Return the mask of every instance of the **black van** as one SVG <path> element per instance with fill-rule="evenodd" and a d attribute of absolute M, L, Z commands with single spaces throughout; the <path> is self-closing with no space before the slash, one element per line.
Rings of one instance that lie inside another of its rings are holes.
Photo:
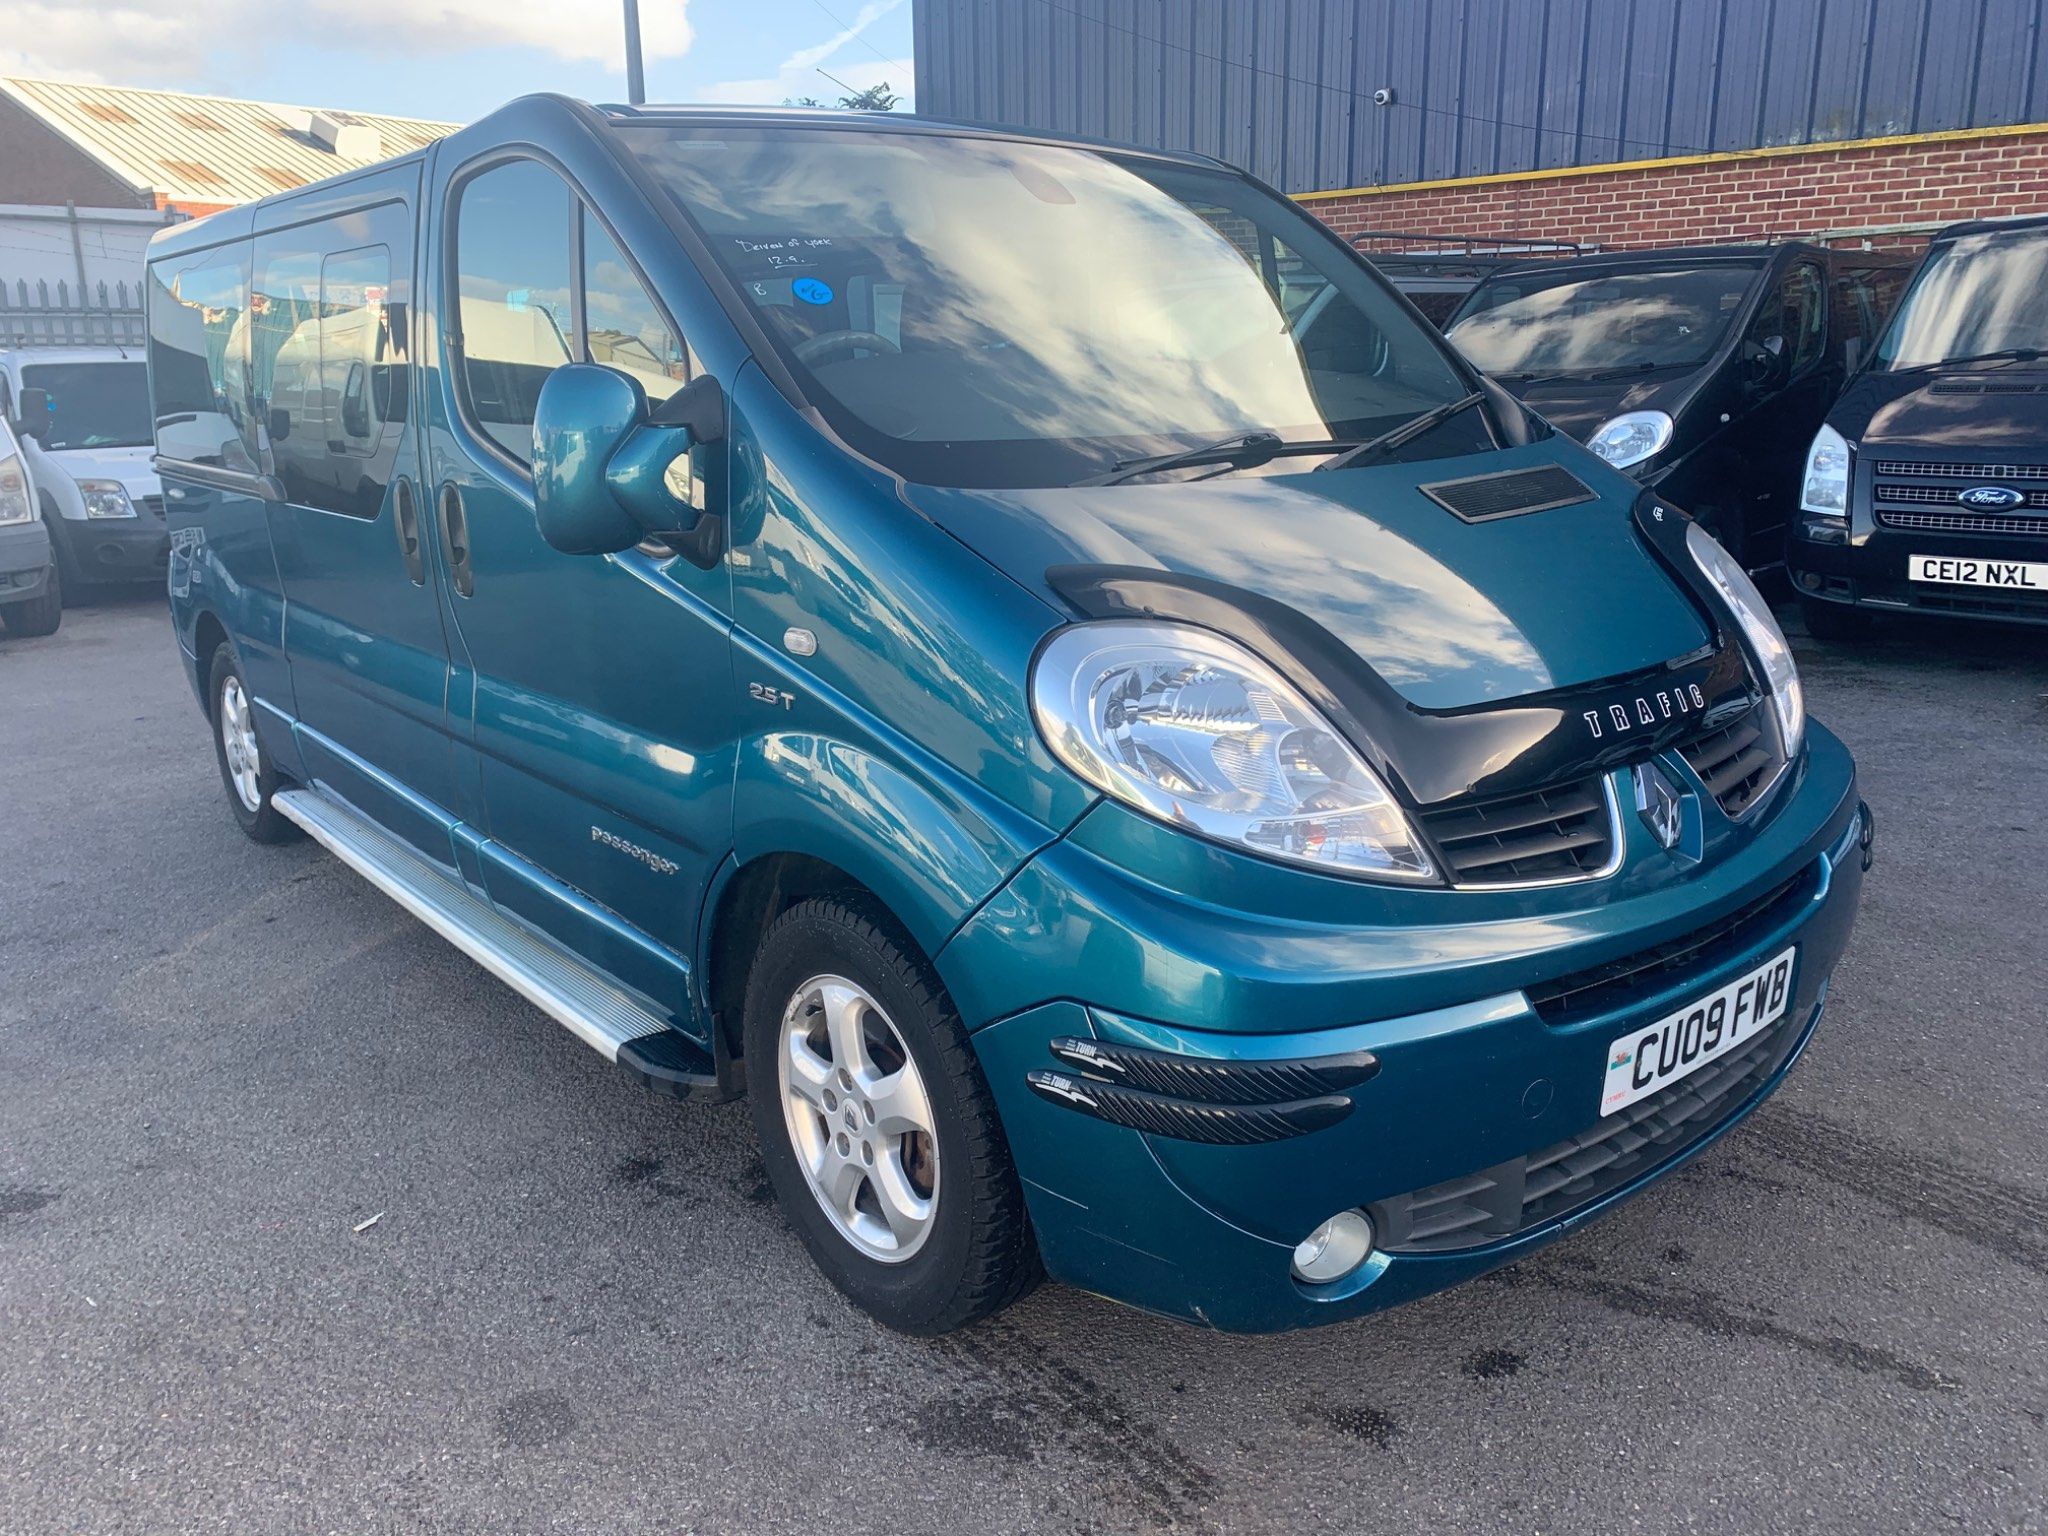
<path fill-rule="evenodd" d="M 1848 637 L 1876 610 L 1902 610 L 2027 623 L 2048 623 L 2048 217 L 1956 224 L 1937 234 L 1893 321 L 1811 442 L 1786 560 L 1812 632 L 1823 637 Z"/>
<path fill-rule="evenodd" d="M 1778 563 L 1810 436 L 1878 333 L 1907 276 L 1910 259 L 1885 253 L 1835 251 L 1802 242 L 1646 250 L 1518 266 L 1498 272 L 1473 290 L 1446 330 L 1461 352 L 1555 424 L 1695 516 L 1747 565 L 1756 569 Z"/>

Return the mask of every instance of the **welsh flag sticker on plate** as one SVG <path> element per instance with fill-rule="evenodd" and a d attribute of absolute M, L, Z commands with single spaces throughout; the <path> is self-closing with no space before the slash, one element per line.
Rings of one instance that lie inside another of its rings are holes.
<path fill-rule="evenodd" d="M 1677 1082 L 1752 1039 L 1785 1014 L 1790 1002 L 1796 946 L 1789 948 L 1710 995 L 1700 998 L 1667 1016 L 1615 1039 L 1609 1048 L 1600 1111 L 1604 1118 Z"/>

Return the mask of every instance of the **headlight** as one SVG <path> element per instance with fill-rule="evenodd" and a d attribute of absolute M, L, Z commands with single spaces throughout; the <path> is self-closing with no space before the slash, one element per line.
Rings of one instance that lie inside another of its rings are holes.
<path fill-rule="evenodd" d="M 134 517 L 136 512 L 124 488 L 119 482 L 99 479 L 77 480 L 87 517 L 96 519 Z"/>
<path fill-rule="evenodd" d="M 1696 523 L 1687 527 L 1687 545 L 1706 577 L 1720 593 L 1739 624 L 1765 674 L 1779 722 L 1788 761 L 1796 757 L 1803 740 L 1805 721 L 1802 687 L 1790 648 L 1765 599 L 1741 567 L 1712 536 Z"/>
<path fill-rule="evenodd" d="M 1823 424 L 1813 439 L 1806 462 L 1800 501 L 1803 510 L 1826 517 L 1846 518 L 1851 452 L 1844 438 L 1832 428 Z"/>
<path fill-rule="evenodd" d="M 1263 856 L 1341 874 L 1407 881 L 1435 879 L 1432 862 L 1381 779 L 1293 686 L 1245 648 L 1214 632 L 1177 624 L 1114 621 L 1067 628 L 1044 647 L 1033 672 L 1031 706 L 1049 748 L 1076 774 L 1119 800 L 1163 821 Z"/>
<path fill-rule="evenodd" d="M 1626 468 L 1645 462 L 1668 445 L 1673 435 L 1673 419 L 1665 412 L 1652 410 L 1623 413 L 1604 423 L 1589 439 L 1587 447 L 1616 468 Z"/>
<path fill-rule="evenodd" d="M 0 455 L 0 525 L 27 522 L 33 518 L 34 512 L 28 493 L 25 471 L 21 458 L 15 454 Z"/>

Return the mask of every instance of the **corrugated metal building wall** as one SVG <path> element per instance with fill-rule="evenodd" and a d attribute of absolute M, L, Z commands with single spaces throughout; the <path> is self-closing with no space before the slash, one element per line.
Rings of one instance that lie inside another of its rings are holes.
<path fill-rule="evenodd" d="M 918 109 L 925 114 L 1007 123 L 1220 155 L 1292 193 L 2048 120 L 2047 0 L 913 0 Z M 1392 89 L 1392 105 L 1375 106 L 1374 91 Z"/>

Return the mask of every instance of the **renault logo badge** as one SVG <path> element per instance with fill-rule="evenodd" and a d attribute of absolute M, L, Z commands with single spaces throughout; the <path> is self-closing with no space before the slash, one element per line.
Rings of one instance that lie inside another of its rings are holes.
<path fill-rule="evenodd" d="M 1642 763 L 1633 770 L 1636 805 L 1640 816 L 1664 849 L 1671 850 L 1677 848 L 1683 829 L 1684 794 L 1655 763 Z"/>

